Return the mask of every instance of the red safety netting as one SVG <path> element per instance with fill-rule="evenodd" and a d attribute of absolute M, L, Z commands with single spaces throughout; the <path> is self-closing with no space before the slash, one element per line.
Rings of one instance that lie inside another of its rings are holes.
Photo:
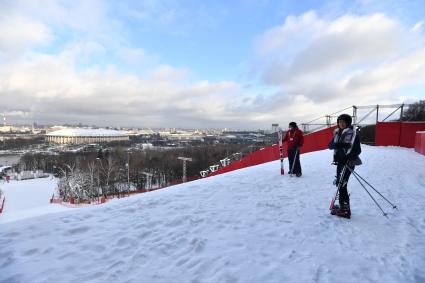
<path fill-rule="evenodd" d="M 421 132 L 417 132 L 415 137 L 415 151 L 424 155 L 425 155 L 425 131 Z"/>
<path fill-rule="evenodd" d="M 5 203 L 5 197 L 3 196 L 4 197 L 0 197 L 0 213 L 2 213 L 4 209 Z"/>
<path fill-rule="evenodd" d="M 412 148 L 415 147 L 416 151 L 425 154 L 425 133 L 415 133 L 418 131 L 425 131 L 425 122 L 378 122 L 376 126 L 376 145 L 381 146 L 400 146 Z M 213 176 L 236 170 L 269 162 L 279 159 L 279 144 L 274 145 L 255 151 L 232 163 L 225 167 L 222 167 L 218 170 L 209 174 L 208 176 Z M 333 135 L 333 132 L 336 126 L 324 129 L 304 136 L 304 144 L 301 149 L 300 154 L 326 149 Z M 98 201 L 86 202 L 80 202 L 73 200 L 66 202 L 60 199 L 51 198 L 51 203 L 60 203 L 71 207 L 98 204 L 106 202 L 108 199 L 125 197 L 130 195 L 137 194 L 160 189 L 182 183 L 182 180 L 175 180 L 164 186 L 148 190 L 146 189 L 141 189 L 122 194 L 109 195 L 105 198 Z M 189 177 L 186 181 L 191 181 L 199 179 L 199 177 Z M 287 157 L 286 143 L 284 143 L 284 157 Z"/>
<path fill-rule="evenodd" d="M 279 159 L 279 144 L 274 144 L 274 145 L 258 150 L 246 156 L 239 160 L 233 162 L 229 165 L 221 168 L 215 172 L 208 175 L 209 176 L 213 176 L 236 170 L 244 168 L 261 164 Z M 329 143 L 332 138 L 335 127 L 331 127 L 304 136 L 304 144 L 300 151 L 301 154 L 304 153 L 316 151 L 326 149 Z M 287 153 L 286 149 L 287 147 L 286 142 L 283 144 L 284 150 L 284 157 L 287 158 Z"/>
<path fill-rule="evenodd" d="M 425 131 L 425 122 L 378 122 L 376 126 L 376 140 L 375 144 L 378 146 L 400 146 L 404 147 L 411 148 L 415 147 L 415 140 L 416 132 L 421 131 Z"/>

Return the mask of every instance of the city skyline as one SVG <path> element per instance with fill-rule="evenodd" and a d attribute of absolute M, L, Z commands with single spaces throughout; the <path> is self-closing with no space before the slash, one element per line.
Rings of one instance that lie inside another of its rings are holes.
<path fill-rule="evenodd" d="M 218 1 L 46 1 L 0 1 L 0 94 L 2 108 L 11 124 L 48 124 L 83 123 L 102 127 L 201 128 L 268 129 L 273 122 L 283 125 L 293 120 L 301 122 L 354 105 L 409 103 L 425 98 L 425 3 L 421 1 L 397 2 L 368 0 L 350 1 L 260 1 L 242 0 L 230 3 Z"/>

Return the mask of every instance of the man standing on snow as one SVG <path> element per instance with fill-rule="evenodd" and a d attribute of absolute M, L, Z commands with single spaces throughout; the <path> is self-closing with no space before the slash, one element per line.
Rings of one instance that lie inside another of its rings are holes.
<path fill-rule="evenodd" d="M 300 148 L 303 144 L 304 139 L 303 138 L 303 134 L 301 130 L 300 130 L 295 122 L 291 122 L 289 125 L 289 129 L 286 133 L 282 141 L 283 142 L 287 141 L 288 154 L 289 166 L 289 174 L 294 174 L 298 177 L 302 176 L 302 172 L 300 162 Z"/>
<path fill-rule="evenodd" d="M 328 146 L 330 150 L 334 150 L 334 162 L 337 166 L 336 186 L 339 188 L 339 206 L 335 205 L 330 214 L 332 214 L 348 218 L 351 216 L 350 203 L 347 187 L 348 180 L 352 170 L 354 170 L 355 165 L 360 165 L 361 161 L 359 157 L 361 150 L 360 141 L 355 129 L 353 129 L 351 116 L 347 114 L 342 114 L 337 119 L 338 128 L 334 132 L 332 139 Z M 351 170 L 345 168 L 347 165 Z"/>

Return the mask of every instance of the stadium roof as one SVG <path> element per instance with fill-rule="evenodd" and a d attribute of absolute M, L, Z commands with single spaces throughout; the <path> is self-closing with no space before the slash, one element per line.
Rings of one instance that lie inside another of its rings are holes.
<path fill-rule="evenodd" d="M 126 132 L 114 130 L 104 129 L 85 129 L 76 128 L 72 129 L 64 129 L 48 133 L 47 136 L 57 136 L 74 137 L 78 137 L 109 136 L 128 136 L 128 133 Z"/>

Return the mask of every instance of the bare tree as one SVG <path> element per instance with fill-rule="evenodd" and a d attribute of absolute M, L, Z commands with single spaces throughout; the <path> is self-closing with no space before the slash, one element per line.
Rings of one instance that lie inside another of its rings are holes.
<path fill-rule="evenodd" d="M 109 155 L 106 160 L 105 162 L 101 162 L 101 167 L 105 182 L 105 186 L 104 195 L 106 198 L 106 191 L 109 192 L 110 188 L 110 184 L 112 177 L 113 174 L 115 170 L 115 163 L 112 157 L 112 155 Z"/>
<path fill-rule="evenodd" d="M 94 161 L 90 161 L 87 165 L 87 171 L 89 178 L 89 195 L 91 200 L 99 195 L 99 189 L 96 185 L 96 190 L 95 187 L 95 183 L 94 178 L 95 180 L 95 175 L 97 167 L 95 162 Z"/>
<path fill-rule="evenodd" d="M 425 100 L 421 100 L 421 101 L 415 103 L 409 106 L 409 107 L 403 114 L 403 120 L 414 121 L 425 121 Z"/>

